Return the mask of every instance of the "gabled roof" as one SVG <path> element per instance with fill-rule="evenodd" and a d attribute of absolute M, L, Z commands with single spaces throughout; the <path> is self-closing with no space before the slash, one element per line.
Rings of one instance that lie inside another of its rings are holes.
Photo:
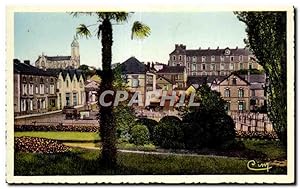
<path fill-rule="evenodd" d="M 185 66 L 170 66 L 164 65 L 164 66 L 161 70 L 157 71 L 158 74 L 163 73 L 183 73 L 185 70 Z"/>
<path fill-rule="evenodd" d="M 66 76 L 69 74 L 71 81 L 73 80 L 74 76 L 75 75 L 77 79 L 77 81 L 78 79 L 79 81 L 81 74 L 84 80 L 84 76 L 82 70 L 74 69 L 47 69 L 47 72 L 51 73 L 51 74 L 56 76 L 58 77 L 60 73 L 61 73 L 64 80 L 65 80 Z"/>
<path fill-rule="evenodd" d="M 22 64 L 19 60 L 15 59 L 14 60 L 14 73 L 16 73 L 24 75 L 28 75 L 45 76 L 52 76 L 54 75 L 48 72 L 33 66 L 29 64 L 23 63 Z"/>
<path fill-rule="evenodd" d="M 167 78 L 162 76 L 158 76 L 157 79 L 157 81 L 160 77 L 161 78 L 165 80 L 171 84 L 174 84 L 172 81 Z"/>
<path fill-rule="evenodd" d="M 227 79 L 233 75 L 237 77 L 243 81 L 248 85 L 252 85 L 250 83 L 239 75 L 235 73 L 232 73 L 219 82 L 219 84 L 223 82 L 223 81 Z"/>
<path fill-rule="evenodd" d="M 146 73 L 146 65 L 142 63 L 137 59 L 135 57 L 131 57 L 116 67 L 121 67 L 121 72 L 124 74 L 141 74 Z"/>

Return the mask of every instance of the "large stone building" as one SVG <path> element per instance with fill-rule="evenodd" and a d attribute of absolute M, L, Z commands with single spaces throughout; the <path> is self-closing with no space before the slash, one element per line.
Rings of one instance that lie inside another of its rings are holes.
<path fill-rule="evenodd" d="M 14 59 L 14 111 L 15 115 L 20 115 L 37 113 L 50 111 L 51 110 L 55 110 L 57 105 L 56 84 L 57 78 L 50 73 L 32 66 L 29 61 L 25 61 L 22 64 L 19 59 Z"/>
<path fill-rule="evenodd" d="M 184 89 L 188 86 L 186 86 L 187 82 L 187 76 L 186 67 L 184 66 L 169 66 L 165 65 L 163 68 L 158 71 L 157 70 L 157 75 L 161 77 L 163 77 L 168 80 L 175 85 L 175 89 L 180 89 L 178 90 Z"/>
<path fill-rule="evenodd" d="M 46 69 L 53 68 L 51 69 L 63 68 L 61 69 L 71 68 L 75 69 L 79 67 L 80 65 L 80 61 L 79 44 L 75 37 L 73 41 L 71 44 L 71 56 L 48 56 L 43 53 L 38 58 L 35 63 L 35 66 L 42 69 Z"/>
<path fill-rule="evenodd" d="M 176 44 L 175 46 L 175 50 L 169 54 L 168 66 L 185 66 L 188 76 L 218 75 L 224 76 L 225 75 L 230 75 L 234 71 L 246 69 L 256 69 L 260 70 L 263 68 L 257 63 L 253 54 L 246 48 L 230 48 L 220 49 L 219 47 L 216 49 L 200 49 L 186 49 L 186 46 L 181 44 L 180 45 Z"/>

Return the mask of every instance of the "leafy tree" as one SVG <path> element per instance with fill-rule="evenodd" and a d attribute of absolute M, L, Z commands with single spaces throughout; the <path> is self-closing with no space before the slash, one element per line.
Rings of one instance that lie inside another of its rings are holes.
<path fill-rule="evenodd" d="M 82 70 L 83 74 L 84 74 L 85 78 L 88 78 L 95 74 L 96 74 L 96 70 L 90 70 L 88 65 L 82 64 L 84 65 L 80 65 L 78 69 L 81 70 Z"/>
<path fill-rule="evenodd" d="M 96 35 L 98 39 L 101 39 L 102 49 L 102 71 L 97 71 L 101 78 L 101 83 L 99 91 L 99 94 L 107 90 L 113 90 L 113 73 L 111 67 L 112 54 L 113 36 L 113 30 L 112 25 L 124 23 L 128 20 L 131 13 L 121 12 L 73 12 L 72 15 L 76 17 L 80 15 L 85 15 L 94 17 L 96 23 L 90 25 L 80 24 L 76 31 L 78 35 L 87 37 L 88 38 L 93 36 L 90 30 L 92 27 L 96 26 Z M 99 116 L 100 132 L 102 143 L 102 151 L 101 162 L 105 165 L 109 167 L 116 167 L 116 155 L 117 151 L 116 146 L 116 129 L 115 118 L 113 112 L 113 106 L 104 107 L 99 104 L 100 109 L 99 112 Z M 136 38 L 141 39 L 148 36 L 150 33 L 150 28 L 139 21 L 134 21 L 131 31 L 131 39 Z M 105 101 L 113 101 L 113 97 L 109 96 Z"/>
<path fill-rule="evenodd" d="M 282 12 L 235 12 L 238 19 L 246 24 L 247 39 L 245 41 L 256 57 L 259 64 L 262 65 L 269 79 L 269 85 L 267 86 L 268 98 L 268 114 L 275 130 L 280 138 L 281 142 L 286 145 L 287 141 L 287 100 L 286 102 L 287 94 L 287 80 L 286 71 L 287 66 L 286 51 L 286 12 L 280 11 Z"/>
<path fill-rule="evenodd" d="M 200 103 L 200 106 L 193 107 L 189 107 L 183 115 L 183 123 L 184 139 L 186 148 L 191 149 L 199 149 L 207 147 L 214 148 L 218 147 L 226 143 L 234 141 L 235 135 L 235 125 L 231 117 L 226 113 L 225 106 L 225 101 L 221 97 L 219 92 L 213 91 L 206 85 L 202 85 L 198 90 L 196 94 L 196 101 Z"/>
<path fill-rule="evenodd" d="M 147 126 L 148 129 L 150 134 L 150 140 L 153 140 L 154 130 L 154 129 L 158 124 L 158 122 L 152 119 L 146 118 L 141 118 L 137 120 L 137 123 L 142 124 L 146 126 Z"/>

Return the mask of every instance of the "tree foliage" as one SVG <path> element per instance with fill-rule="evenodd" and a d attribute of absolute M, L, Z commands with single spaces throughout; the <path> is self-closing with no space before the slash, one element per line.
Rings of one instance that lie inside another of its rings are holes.
<path fill-rule="evenodd" d="M 268 97 L 268 113 L 274 128 L 281 140 L 283 144 L 286 144 L 287 132 L 287 82 L 286 84 L 287 78 L 286 73 L 287 69 L 286 50 L 286 22 L 287 24 L 286 12 L 235 12 L 238 19 L 246 24 L 247 39 L 245 41 L 256 57 L 259 64 L 262 65 L 269 79 L 269 82 L 267 87 Z"/>
<path fill-rule="evenodd" d="M 133 127 L 130 132 L 131 134 L 130 142 L 136 145 L 141 145 L 148 144 L 149 142 L 149 132 L 146 126 L 139 124 L 134 126 Z"/>

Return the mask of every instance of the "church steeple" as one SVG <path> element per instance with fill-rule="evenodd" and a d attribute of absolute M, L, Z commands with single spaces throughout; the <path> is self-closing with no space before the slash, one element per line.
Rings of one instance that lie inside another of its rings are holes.
<path fill-rule="evenodd" d="M 71 44 L 71 59 L 75 60 L 76 62 L 74 66 L 77 67 L 79 67 L 80 63 L 80 59 L 79 46 L 79 42 L 78 42 L 76 37 L 74 35 L 74 38 Z"/>

